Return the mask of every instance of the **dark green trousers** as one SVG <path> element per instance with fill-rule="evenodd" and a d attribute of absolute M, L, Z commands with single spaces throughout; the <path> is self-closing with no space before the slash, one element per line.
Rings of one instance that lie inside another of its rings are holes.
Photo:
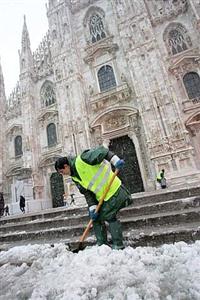
<path fill-rule="evenodd" d="M 124 247 L 123 244 L 123 238 L 121 224 L 119 220 L 117 220 L 117 214 L 119 210 L 131 204 L 132 204 L 133 200 L 131 199 L 131 195 L 127 189 L 123 186 L 121 186 L 118 190 L 109 200 L 104 202 L 100 210 L 99 216 L 97 220 L 93 222 L 93 227 L 97 241 L 97 244 L 100 245 L 104 244 L 108 244 L 107 237 L 107 232 L 106 228 L 105 221 L 107 221 L 109 225 L 109 231 L 111 235 L 112 239 L 112 247 L 115 249 L 121 249 Z"/>

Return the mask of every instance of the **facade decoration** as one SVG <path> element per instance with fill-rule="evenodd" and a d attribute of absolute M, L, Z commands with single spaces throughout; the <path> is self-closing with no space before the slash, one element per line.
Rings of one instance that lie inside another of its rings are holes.
<path fill-rule="evenodd" d="M 5 198 L 10 204 L 12 213 L 17 213 L 19 208 L 18 201 L 21 193 L 27 200 L 29 212 L 63 205 L 63 194 L 70 181 L 69 177 L 63 180 L 55 173 L 54 164 L 56 159 L 67 154 L 73 156 L 88 148 L 103 144 L 119 155 L 125 157 L 126 165 L 124 172 L 126 184 L 133 192 L 150 191 L 156 188 L 155 177 L 158 170 L 165 168 L 169 187 L 200 183 L 200 50 L 199 46 L 200 34 L 200 5 L 198 0 L 167 1 L 149 0 L 48 0 L 47 11 L 49 29 L 36 50 L 32 53 L 30 40 L 25 17 L 22 31 L 21 48 L 19 52 L 20 68 L 19 81 L 10 96 L 6 98 L 4 89 L 3 72 L 0 66 L 0 128 L 0 191 L 4 192 Z M 82 199 L 75 189 L 76 199 Z"/>
<path fill-rule="evenodd" d="M 165 30 L 163 36 L 169 55 L 174 55 L 186 50 L 192 47 L 192 44 L 191 39 L 187 31 L 183 25 L 179 23 L 173 22 L 168 25 L 168 26 Z"/>

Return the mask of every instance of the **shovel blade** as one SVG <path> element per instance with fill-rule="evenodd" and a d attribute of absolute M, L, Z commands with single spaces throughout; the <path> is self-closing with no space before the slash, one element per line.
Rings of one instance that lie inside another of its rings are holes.
<path fill-rule="evenodd" d="M 72 245 L 68 244 L 69 251 L 70 251 L 74 253 L 79 253 L 77 252 L 82 251 L 86 248 L 86 244 L 85 246 L 82 242 L 79 242 L 78 245 Z"/>

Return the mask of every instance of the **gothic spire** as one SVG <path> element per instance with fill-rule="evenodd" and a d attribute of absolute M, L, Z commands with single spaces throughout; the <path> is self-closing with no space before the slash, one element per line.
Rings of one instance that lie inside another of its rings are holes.
<path fill-rule="evenodd" d="M 5 100 L 5 91 L 4 80 L 1 64 L 1 60 L 0 63 L 0 101 Z"/>
<path fill-rule="evenodd" d="M 24 14 L 24 22 L 23 26 L 22 35 L 21 46 L 22 50 L 25 50 L 30 49 L 30 40 L 28 31 L 26 21 L 26 17 Z"/>
<path fill-rule="evenodd" d="M 33 62 L 32 52 L 31 51 L 29 34 L 26 23 L 26 18 L 24 14 L 24 21 L 22 33 L 21 46 L 21 51 L 19 51 L 20 65 L 20 72 L 29 71 L 32 66 Z"/>

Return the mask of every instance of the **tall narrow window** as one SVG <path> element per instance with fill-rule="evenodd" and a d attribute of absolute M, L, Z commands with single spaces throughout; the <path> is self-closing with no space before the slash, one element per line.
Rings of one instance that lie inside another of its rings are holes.
<path fill-rule="evenodd" d="M 14 142 L 15 153 L 15 157 L 20 156 L 23 154 L 22 149 L 22 137 L 20 136 L 16 136 Z"/>
<path fill-rule="evenodd" d="M 47 137 L 48 145 L 49 147 L 54 146 L 57 144 L 57 140 L 56 127 L 54 123 L 50 123 L 47 127 Z"/>
<path fill-rule="evenodd" d="M 102 67 L 101 67 L 99 71 L 98 72 L 98 78 L 100 89 L 101 92 L 106 91 L 116 86 L 116 82 L 114 74 L 113 69 L 110 65 L 106 65 Z"/>
<path fill-rule="evenodd" d="M 191 73 L 187 73 L 183 78 L 183 80 L 189 99 L 191 99 L 200 98 L 200 79 L 199 75 L 195 72 L 189 72 Z"/>
<path fill-rule="evenodd" d="M 56 102 L 56 97 L 53 85 L 53 83 L 49 81 L 46 81 L 43 85 L 41 89 L 41 92 L 40 92 L 42 100 L 42 106 L 45 107 L 49 106 Z"/>
<path fill-rule="evenodd" d="M 92 43 L 94 43 L 106 37 L 105 30 L 104 31 L 104 26 L 102 18 L 97 14 L 93 14 L 90 19 L 89 26 L 90 34 Z"/>

